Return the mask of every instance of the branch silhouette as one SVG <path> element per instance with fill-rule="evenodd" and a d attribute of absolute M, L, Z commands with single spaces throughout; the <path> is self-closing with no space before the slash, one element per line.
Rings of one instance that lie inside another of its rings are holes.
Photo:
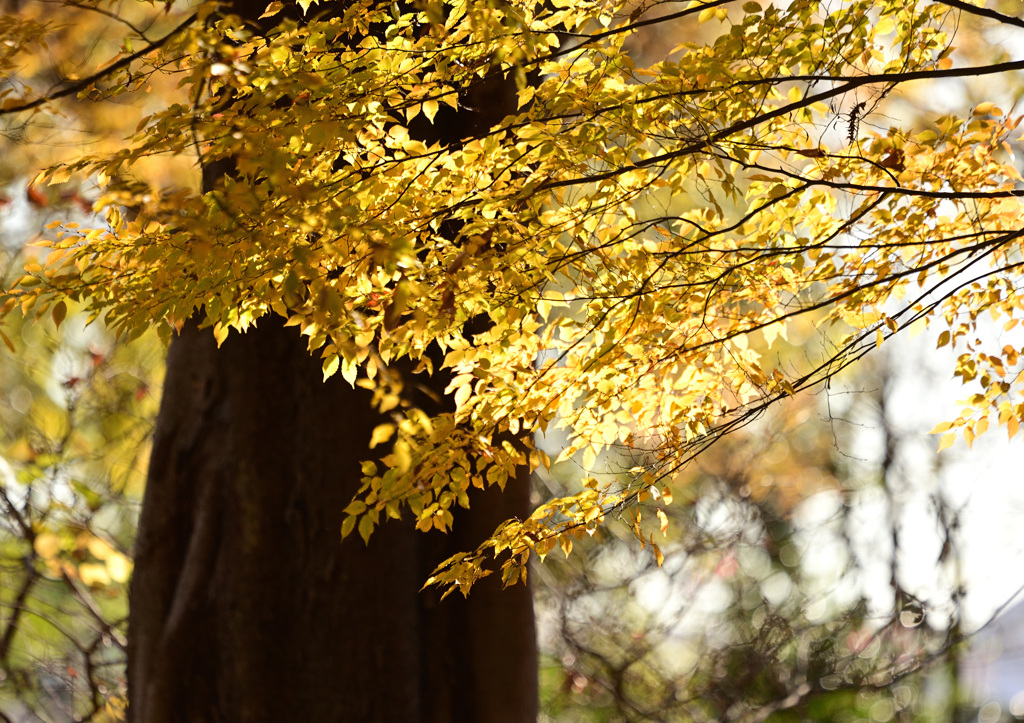
<path fill-rule="evenodd" d="M 191 25 L 199 14 L 193 14 L 162 38 L 149 44 L 144 48 L 121 59 L 107 67 L 79 81 L 59 90 L 49 93 L 34 100 L 18 105 L 0 109 L 0 116 L 13 114 L 32 110 L 55 100 L 80 92 L 99 80 L 120 69 L 151 52 L 160 48 Z"/>

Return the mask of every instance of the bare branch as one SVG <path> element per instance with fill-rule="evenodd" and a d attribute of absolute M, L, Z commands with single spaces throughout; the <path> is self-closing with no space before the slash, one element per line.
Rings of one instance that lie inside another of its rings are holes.
<path fill-rule="evenodd" d="M 1003 24 L 1024 28 L 1024 19 L 1019 18 L 1007 15 L 988 8 L 981 7 L 973 5 L 962 0 L 937 0 L 941 4 L 946 5 L 974 15 L 993 19 Z"/>
<path fill-rule="evenodd" d="M 193 14 L 162 38 L 152 43 L 141 50 L 131 54 L 103 69 L 69 86 L 29 102 L 23 104 L 0 109 L 0 116 L 13 114 L 30 110 L 37 108 L 55 100 L 80 92 L 99 80 L 120 69 L 126 67 L 136 60 L 161 47 L 190 26 L 199 14 Z"/>

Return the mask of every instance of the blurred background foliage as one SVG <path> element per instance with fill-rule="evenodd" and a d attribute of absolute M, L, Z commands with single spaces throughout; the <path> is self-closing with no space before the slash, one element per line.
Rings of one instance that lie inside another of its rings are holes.
<path fill-rule="evenodd" d="M 164 350 L 155 338 L 144 337 L 128 346 L 112 337 L 100 322 L 87 325 L 85 316 L 64 306 L 60 325 L 23 318 L 16 310 L 4 318 L 5 345 L 0 355 L 0 721 L 118 720 L 123 717 L 127 600 L 135 522 L 144 484 L 148 443 L 158 406 Z M 92 218 L 92 187 L 69 184 L 36 187 L 31 181 L 41 169 L 87 151 L 118 147 L 142 116 L 165 103 L 177 80 L 172 76 L 141 75 L 104 94 L 80 99 L 73 95 L 29 113 L 4 116 L 0 124 L 0 276 L 6 289 L 38 255 L 31 243 L 47 236 L 47 224 L 56 220 L 83 222 Z M 127 51 L 125 35 L 147 36 L 175 19 L 146 3 L 126 2 L 111 8 L 97 4 L 2 0 L 2 17 L 37 22 L 41 32 L 24 46 L 5 45 L 5 93 L 12 97 L 42 94 L 85 76 Z M 156 187 L 182 175 L 182 159 L 146 167 L 146 181 Z"/>
<path fill-rule="evenodd" d="M 5 330 L 16 346 L 18 354 L 4 353 L 0 365 L 0 671 L 0 710 L 8 720 L 118 720 L 123 709 L 127 600 L 136 517 L 144 483 L 147 446 L 157 409 L 164 351 L 157 339 L 147 337 L 128 345 L 118 342 L 98 324 L 85 325 L 85 319 L 72 310 L 58 329 L 52 323 L 32 324 L 12 313 L 5 321 Z M 19 272 L 20 256 L 3 255 L 4 276 Z"/>
<path fill-rule="evenodd" d="M 934 560 L 934 584 L 925 595 L 905 583 L 902 547 L 919 545 L 918 539 L 902 539 L 892 472 L 902 444 L 885 422 L 886 370 L 878 365 L 852 379 L 864 388 L 842 402 L 825 394 L 798 398 L 736 436 L 715 444 L 683 478 L 670 505 L 659 505 L 670 523 L 660 545 L 667 558 L 661 568 L 624 523 L 620 535 L 599 530 L 567 560 L 555 554 L 534 572 L 539 587 L 546 721 L 819 721 L 963 720 L 971 707 L 956 683 L 962 646 L 957 519 L 934 484 L 930 508 L 937 539 L 945 540 Z M 879 462 L 847 457 L 850 439 L 861 424 L 869 424 L 884 437 Z M 556 494 L 573 477 L 571 469 L 558 469 L 542 484 Z M 875 515 L 875 524 L 863 525 L 864 513 Z M 653 504 L 645 518 L 657 518 Z M 876 507 L 879 492 L 886 505 Z"/>

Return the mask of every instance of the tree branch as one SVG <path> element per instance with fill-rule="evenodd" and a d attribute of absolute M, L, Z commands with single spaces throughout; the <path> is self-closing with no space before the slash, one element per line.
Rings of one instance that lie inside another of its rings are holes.
<path fill-rule="evenodd" d="M 600 173 L 542 183 L 535 187 L 534 192 L 608 180 L 634 169 L 657 165 L 704 150 L 711 144 L 724 140 L 733 135 L 810 106 L 850 92 L 862 86 L 883 83 L 894 84 L 927 79 L 961 77 L 976 77 L 1024 69 L 1024 61 L 1013 61 L 985 66 L 915 71 L 889 74 L 874 74 L 844 78 L 842 84 L 829 90 L 814 94 L 766 113 L 738 122 L 677 149 L 642 160 L 628 166 L 624 166 Z M 836 80 L 840 78 L 812 77 L 815 81 Z M 1021 195 L 1016 192 L 1007 192 L 1007 196 Z M 760 80 L 751 83 L 764 83 Z"/>
<path fill-rule="evenodd" d="M 141 50 L 131 54 L 103 69 L 67 87 L 23 104 L 0 109 L 0 116 L 12 114 L 34 109 L 54 100 L 80 92 L 104 77 L 128 65 L 143 56 L 161 47 L 192 24 L 199 15 L 194 13 L 162 38 L 152 43 Z"/>
<path fill-rule="evenodd" d="M 1003 24 L 1012 25 L 1020 28 L 1024 28 L 1024 19 L 1011 16 L 990 9 L 969 4 L 963 0 L 936 0 L 941 4 L 949 6 L 971 14 L 994 19 Z"/>

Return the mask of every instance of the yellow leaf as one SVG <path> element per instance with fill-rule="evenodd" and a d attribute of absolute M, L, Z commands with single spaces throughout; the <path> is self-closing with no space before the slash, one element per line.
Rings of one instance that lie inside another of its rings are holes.
<path fill-rule="evenodd" d="M 283 3 L 279 0 L 273 0 L 267 7 L 259 19 L 270 17 L 280 12 L 284 7 Z"/>
<path fill-rule="evenodd" d="M 434 100 L 425 100 L 422 105 L 422 111 L 432 124 L 439 108 L 438 102 Z"/>
<path fill-rule="evenodd" d="M 67 304 L 61 299 L 53 308 L 51 314 L 55 325 L 59 328 L 66 317 L 67 311 Z"/>
<path fill-rule="evenodd" d="M 427 147 L 423 142 L 416 140 L 406 140 L 401 143 L 403 151 L 411 155 L 422 155 L 427 153 Z"/>
<path fill-rule="evenodd" d="M 582 464 L 584 470 L 589 472 L 593 470 L 597 460 L 597 453 L 593 445 L 588 445 L 583 452 Z"/>
<path fill-rule="evenodd" d="M 470 397 L 472 392 L 472 386 L 469 384 L 464 384 L 456 389 L 454 396 L 454 401 L 456 406 L 456 410 L 460 411 L 466 403 Z"/>
<path fill-rule="evenodd" d="M 370 449 L 372 449 L 390 439 L 394 433 L 396 428 L 394 424 L 386 423 L 375 427 L 372 433 L 369 445 Z"/>
<path fill-rule="evenodd" d="M 781 337 L 784 341 L 787 340 L 787 327 L 785 321 L 777 321 L 762 328 L 761 331 L 766 343 L 769 348 L 773 347 L 777 339 Z"/>
<path fill-rule="evenodd" d="M 558 456 L 556 458 L 554 463 L 557 464 L 567 460 L 574 456 L 579 449 L 574 445 L 570 446 L 562 449 Z"/>
<path fill-rule="evenodd" d="M 59 167 L 51 171 L 49 175 L 48 185 L 56 185 L 66 183 L 71 177 L 71 171 L 64 167 Z"/>
<path fill-rule="evenodd" d="M 886 35 L 892 32 L 895 28 L 895 22 L 892 16 L 885 16 L 876 23 L 875 24 L 873 29 L 876 36 Z"/>
<path fill-rule="evenodd" d="M 323 378 L 325 381 L 336 373 L 340 364 L 340 358 L 336 355 L 330 355 L 324 359 L 322 366 Z"/>
<path fill-rule="evenodd" d="M 955 440 L 955 433 L 949 433 L 942 436 L 939 443 L 937 451 L 940 452 L 947 448 L 951 446 Z"/>
<path fill-rule="evenodd" d="M 350 361 L 346 359 L 341 367 L 341 373 L 344 380 L 354 387 L 358 371 L 358 365 L 354 362 Z"/>
<path fill-rule="evenodd" d="M 521 568 L 515 565 L 510 565 L 504 569 L 502 575 L 502 587 L 508 587 L 513 585 L 517 582 L 522 571 Z"/>

